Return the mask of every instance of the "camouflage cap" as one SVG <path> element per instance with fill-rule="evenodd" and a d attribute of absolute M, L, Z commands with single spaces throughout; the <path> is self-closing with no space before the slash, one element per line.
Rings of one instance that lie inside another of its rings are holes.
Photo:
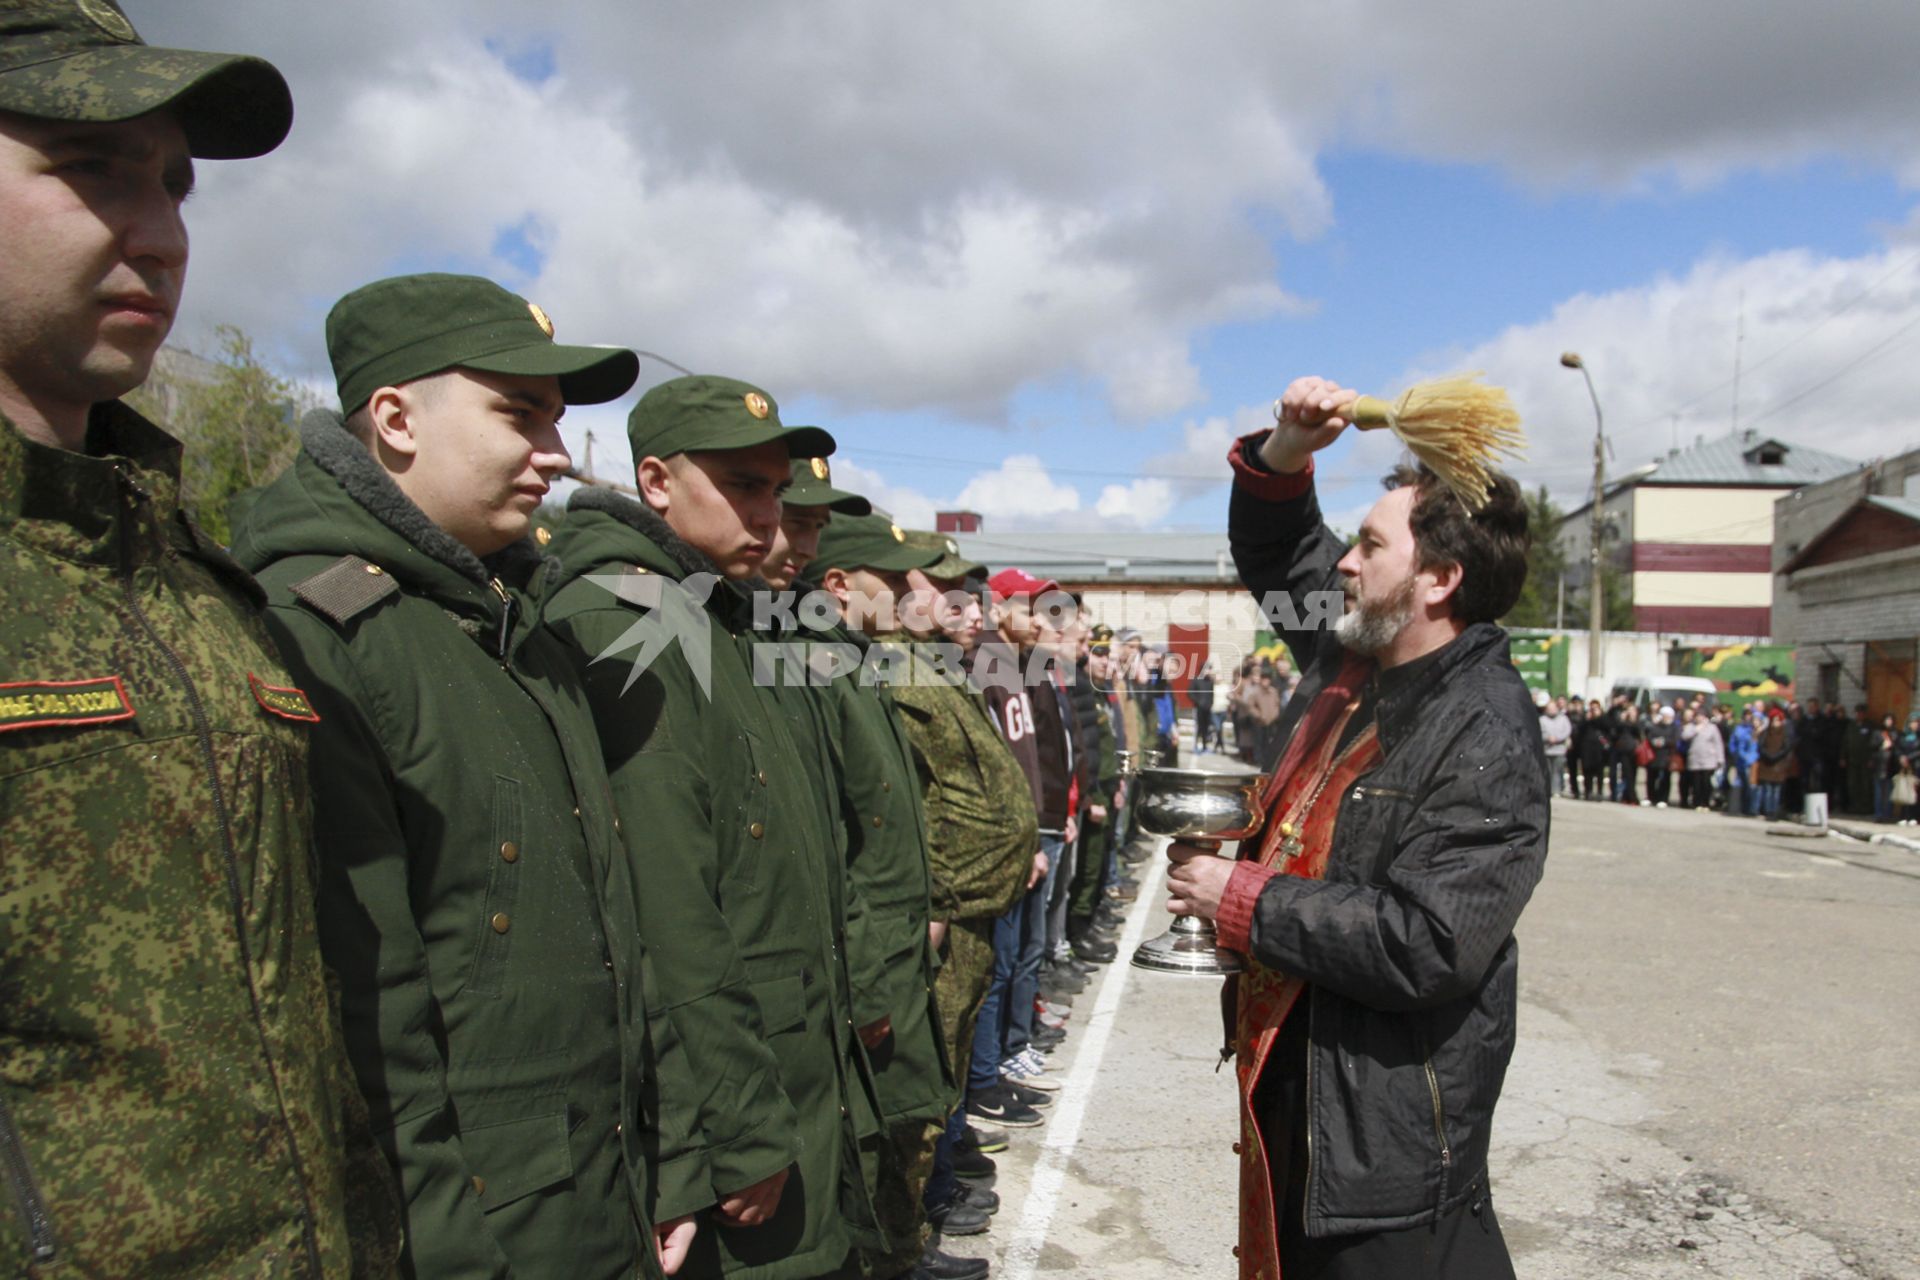
<path fill-rule="evenodd" d="M 272 151 L 292 126 L 293 106 L 287 83 L 275 66 L 258 57 L 149 47 L 113 0 L 0 0 L 0 110 L 39 119 L 105 123 L 129 120 L 165 106 L 179 119 L 193 156 L 210 159 L 246 158 Z"/>
<path fill-rule="evenodd" d="M 784 440 L 792 457 L 827 457 L 837 444 L 828 432 L 815 426 L 788 428 L 781 424 L 776 402 L 761 389 L 739 380 L 711 375 L 690 375 L 666 381 L 648 390 L 629 414 L 628 433 L 635 463 L 648 456 L 663 458 L 690 451 L 726 451 L 752 447 L 775 440 Z"/>
<path fill-rule="evenodd" d="M 537 305 L 481 277 L 432 273 L 388 278 L 357 289 L 336 302 L 326 321 L 326 337 L 343 413 L 350 414 L 365 405 L 373 391 L 455 368 L 528 376 L 556 376 L 568 404 L 596 404 L 616 399 L 630 389 L 638 375 L 638 358 L 632 351 L 615 347 L 560 345 L 553 340 L 553 323 Z"/>
<path fill-rule="evenodd" d="M 817 555 L 807 571 L 816 579 L 829 568 L 853 569 L 862 568 L 894 572 L 924 568 L 939 558 L 940 552 L 910 544 L 904 531 L 885 514 L 833 520 L 822 533 Z"/>
<path fill-rule="evenodd" d="M 784 506 L 826 507 L 836 514 L 851 516 L 864 516 L 871 513 L 872 505 L 866 497 L 835 487 L 831 481 L 831 469 L 825 457 L 794 458 L 791 468 L 792 483 L 782 496 Z"/>
<path fill-rule="evenodd" d="M 958 540 L 946 533 L 908 530 L 905 536 L 909 544 L 935 553 L 938 558 L 932 564 L 921 567 L 928 577 L 944 581 L 957 580 L 969 577 L 985 577 L 986 565 L 962 557 Z"/>

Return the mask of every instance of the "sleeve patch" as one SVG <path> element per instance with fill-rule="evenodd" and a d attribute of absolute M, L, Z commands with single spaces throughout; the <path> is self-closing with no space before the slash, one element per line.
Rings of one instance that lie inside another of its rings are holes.
<path fill-rule="evenodd" d="M 248 680 L 253 697 L 266 712 L 284 719 L 317 724 L 321 719 L 302 690 L 296 688 L 269 685 L 249 671 Z"/>
<path fill-rule="evenodd" d="M 0 683 L 0 732 L 41 727 L 95 725 L 132 719 L 136 714 L 119 675 L 72 681 L 29 681 Z"/>
<path fill-rule="evenodd" d="M 348 555 L 317 573 L 292 585 L 290 589 L 295 597 L 337 625 L 344 625 L 354 617 L 399 591 L 398 583 L 380 567 L 357 556 Z"/>

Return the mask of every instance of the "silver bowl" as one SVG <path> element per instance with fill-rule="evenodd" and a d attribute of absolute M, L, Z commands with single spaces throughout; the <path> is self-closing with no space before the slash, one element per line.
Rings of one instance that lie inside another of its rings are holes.
<path fill-rule="evenodd" d="M 1241 840 L 1259 832 L 1265 820 L 1259 797 L 1267 778 L 1252 772 L 1220 773 L 1172 768 L 1152 767 L 1141 769 L 1136 777 L 1133 816 L 1138 828 L 1150 834 L 1174 839 Z"/>
<path fill-rule="evenodd" d="M 1176 840 L 1241 840 L 1257 834 L 1265 823 L 1260 797 L 1267 780 L 1265 775 L 1249 772 L 1222 773 L 1148 766 L 1136 774 L 1132 810 L 1135 825 L 1149 834 Z M 1218 949 L 1213 922 L 1185 916 L 1178 918 L 1166 933 L 1141 945 L 1131 959 L 1134 966 L 1160 972 L 1197 976 L 1216 976 L 1245 971 L 1245 962 L 1232 952 Z"/>

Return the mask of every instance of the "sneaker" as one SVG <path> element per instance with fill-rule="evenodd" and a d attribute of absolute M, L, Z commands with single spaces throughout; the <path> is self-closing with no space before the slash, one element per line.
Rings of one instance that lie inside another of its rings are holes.
<path fill-rule="evenodd" d="M 987 1154 L 1003 1152 L 1009 1150 L 1010 1142 L 1004 1133 L 993 1130 L 983 1130 L 970 1124 L 965 1127 L 962 1137 L 956 1145 L 956 1151 L 969 1150 Z"/>
<path fill-rule="evenodd" d="M 1059 1089 L 1061 1082 L 1056 1078 L 1046 1074 L 1044 1064 L 1036 1051 L 1030 1047 L 1020 1055 L 1006 1060 L 1001 1067 L 1002 1078 L 1019 1086 L 1049 1094 Z"/>
<path fill-rule="evenodd" d="M 1007 1089 L 1010 1096 L 1014 1101 L 1036 1110 L 1050 1107 L 1054 1100 L 1051 1095 L 1042 1091 L 1010 1080 L 1003 1075 L 1002 1086 Z"/>
<path fill-rule="evenodd" d="M 997 1167 L 992 1158 L 975 1149 L 957 1148 L 953 1155 L 953 1171 L 958 1178 L 990 1183 L 997 1177 Z"/>
<path fill-rule="evenodd" d="M 1022 1128 L 1039 1126 L 1043 1121 L 1038 1112 L 1030 1105 L 1016 1098 L 1011 1088 L 1003 1082 L 987 1088 L 971 1090 L 966 1105 L 966 1111 L 971 1121 L 1003 1128 Z"/>
<path fill-rule="evenodd" d="M 944 1204 L 928 1208 L 926 1218 L 933 1231 L 941 1235 L 966 1236 L 986 1233 L 990 1226 L 990 1216 L 966 1203 L 964 1188 Z"/>
<path fill-rule="evenodd" d="M 1066 1031 L 1042 1026 L 1034 1030 L 1030 1036 L 1030 1044 L 1043 1053 L 1050 1051 L 1066 1040 Z"/>
<path fill-rule="evenodd" d="M 985 1280 L 990 1273 L 990 1264 L 987 1259 L 964 1258 L 942 1252 L 929 1241 L 917 1265 L 908 1275 L 908 1280 Z"/>
<path fill-rule="evenodd" d="M 1042 999 L 1036 999 L 1036 1012 L 1046 1014 L 1063 1022 L 1071 1018 L 1071 1002 L 1053 1002 Z"/>

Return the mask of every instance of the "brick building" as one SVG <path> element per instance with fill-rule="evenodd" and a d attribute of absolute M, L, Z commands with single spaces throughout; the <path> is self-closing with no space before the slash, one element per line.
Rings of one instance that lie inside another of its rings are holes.
<path fill-rule="evenodd" d="M 1795 646 L 1799 693 L 1826 701 L 1839 700 L 1850 708 L 1865 701 L 1876 717 L 1889 712 L 1903 718 L 1920 705 L 1915 679 L 1920 662 L 1920 450 L 1913 450 L 1845 476 L 1796 491 L 1776 501 L 1772 625 L 1775 641 Z"/>

